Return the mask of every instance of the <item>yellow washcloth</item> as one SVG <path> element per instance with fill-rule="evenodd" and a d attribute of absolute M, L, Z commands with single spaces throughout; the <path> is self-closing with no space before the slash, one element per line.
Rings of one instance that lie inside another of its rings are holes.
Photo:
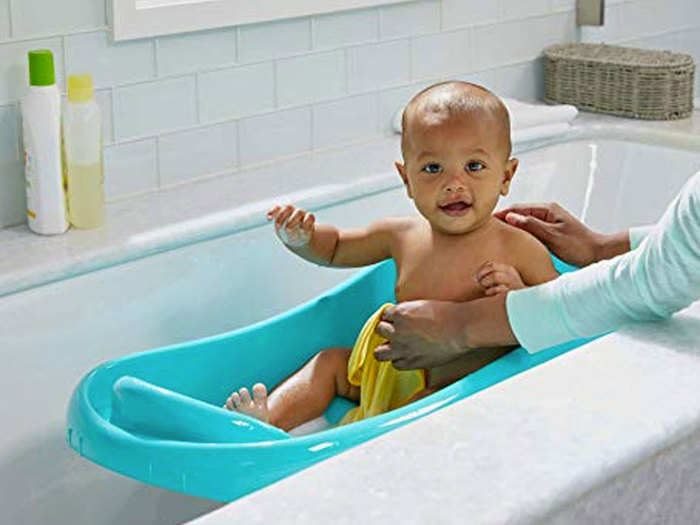
<path fill-rule="evenodd" d="M 356 341 L 348 363 L 348 377 L 350 384 L 361 387 L 360 405 L 348 411 L 339 423 L 341 425 L 362 420 L 400 407 L 407 403 L 413 396 L 425 388 L 425 375 L 423 370 L 415 370 L 399 371 L 394 368 L 391 362 L 378 362 L 374 356 L 374 350 L 388 340 L 375 333 L 375 328 L 380 321 L 383 311 L 392 305 L 388 303 L 382 306 L 374 315 L 367 320 Z"/>

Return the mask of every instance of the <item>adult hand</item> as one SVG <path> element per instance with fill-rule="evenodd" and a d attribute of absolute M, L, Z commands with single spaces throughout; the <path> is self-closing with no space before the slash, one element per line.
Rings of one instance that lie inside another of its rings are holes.
<path fill-rule="evenodd" d="M 558 257 L 563 261 L 576 266 L 583 267 L 602 259 L 611 257 L 629 250 L 629 241 L 626 232 L 609 236 L 604 235 L 594 232 L 559 205 L 555 203 L 539 204 L 524 203 L 511 206 L 494 214 L 498 218 L 507 223 L 531 233 L 541 241 Z"/>
<path fill-rule="evenodd" d="M 392 361 L 395 368 L 401 370 L 433 367 L 450 362 L 469 351 L 462 333 L 465 327 L 456 322 L 455 307 L 458 303 L 439 301 L 416 300 L 402 303 L 388 308 L 383 312 L 382 318 L 375 331 L 390 341 L 375 349 L 375 358 L 380 361 Z"/>
<path fill-rule="evenodd" d="M 508 322 L 505 306 L 505 294 L 499 294 L 491 297 L 460 303 L 430 300 L 409 301 L 387 308 L 383 313 L 381 322 L 377 325 L 376 333 L 388 339 L 387 343 L 376 348 L 374 354 L 378 361 L 392 361 L 394 368 L 401 370 L 406 369 L 431 368 L 448 363 L 470 352 L 474 352 L 483 347 L 512 345 L 517 342 Z"/>

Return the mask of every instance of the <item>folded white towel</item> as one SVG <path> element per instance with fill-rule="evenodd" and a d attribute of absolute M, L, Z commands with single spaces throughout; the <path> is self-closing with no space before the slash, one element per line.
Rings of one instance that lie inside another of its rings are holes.
<path fill-rule="evenodd" d="M 511 134 L 512 142 L 516 144 L 558 135 L 568 129 L 572 121 L 576 118 L 578 111 L 576 107 L 571 105 L 556 105 L 532 104 L 508 98 L 501 98 L 510 114 L 511 124 Z M 395 132 L 401 134 L 402 106 L 394 116 L 392 124 Z"/>
<path fill-rule="evenodd" d="M 565 123 L 569 124 L 576 118 L 578 111 L 576 107 L 572 105 L 537 105 L 523 102 L 512 99 L 504 98 L 503 101 L 509 113 L 511 121 L 511 129 L 515 131 L 548 124 Z"/>

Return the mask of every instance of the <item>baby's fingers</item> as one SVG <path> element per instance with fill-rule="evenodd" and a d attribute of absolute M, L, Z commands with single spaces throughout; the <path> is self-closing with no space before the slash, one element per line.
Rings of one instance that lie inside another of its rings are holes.
<path fill-rule="evenodd" d="M 294 206 L 290 205 L 286 205 L 282 211 L 278 213 L 275 219 L 275 228 L 281 228 L 295 210 Z"/>
<path fill-rule="evenodd" d="M 308 232 L 312 231 L 315 222 L 315 218 L 313 214 L 311 213 L 307 213 L 303 220 L 302 224 L 302 228 L 306 231 Z"/>
<path fill-rule="evenodd" d="M 281 208 L 278 204 L 272 208 L 268 210 L 266 214 L 267 220 L 271 220 L 275 218 L 279 212 L 280 212 Z"/>
<path fill-rule="evenodd" d="M 285 226 L 288 231 L 291 231 L 300 225 L 304 218 L 306 212 L 300 209 L 296 209 L 290 217 Z"/>
<path fill-rule="evenodd" d="M 513 268 L 512 266 L 505 264 L 492 261 L 488 261 L 481 266 L 477 271 L 477 280 L 480 280 L 489 274 L 494 272 L 509 273 Z"/>
<path fill-rule="evenodd" d="M 498 285 L 486 289 L 485 291 L 485 295 L 487 296 L 491 296 L 495 295 L 509 291 L 509 287 L 508 287 L 504 285 Z"/>
<path fill-rule="evenodd" d="M 485 288 L 506 284 L 510 281 L 509 275 L 503 272 L 497 271 L 492 271 L 479 279 L 479 283 Z"/>

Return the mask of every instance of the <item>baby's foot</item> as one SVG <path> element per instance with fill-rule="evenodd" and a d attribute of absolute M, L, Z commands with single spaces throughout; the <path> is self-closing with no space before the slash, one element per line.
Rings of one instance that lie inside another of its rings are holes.
<path fill-rule="evenodd" d="M 267 393 L 265 385 L 261 383 L 258 383 L 253 386 L 253 395 L 252 400 L 247 388 L 242 388 L 237 392 L 232 393 L 228 398 L 224 407 L 229 410 L 240 412 L 265 422 L 269 422 L 269 417 L 267 401 Z"/>

